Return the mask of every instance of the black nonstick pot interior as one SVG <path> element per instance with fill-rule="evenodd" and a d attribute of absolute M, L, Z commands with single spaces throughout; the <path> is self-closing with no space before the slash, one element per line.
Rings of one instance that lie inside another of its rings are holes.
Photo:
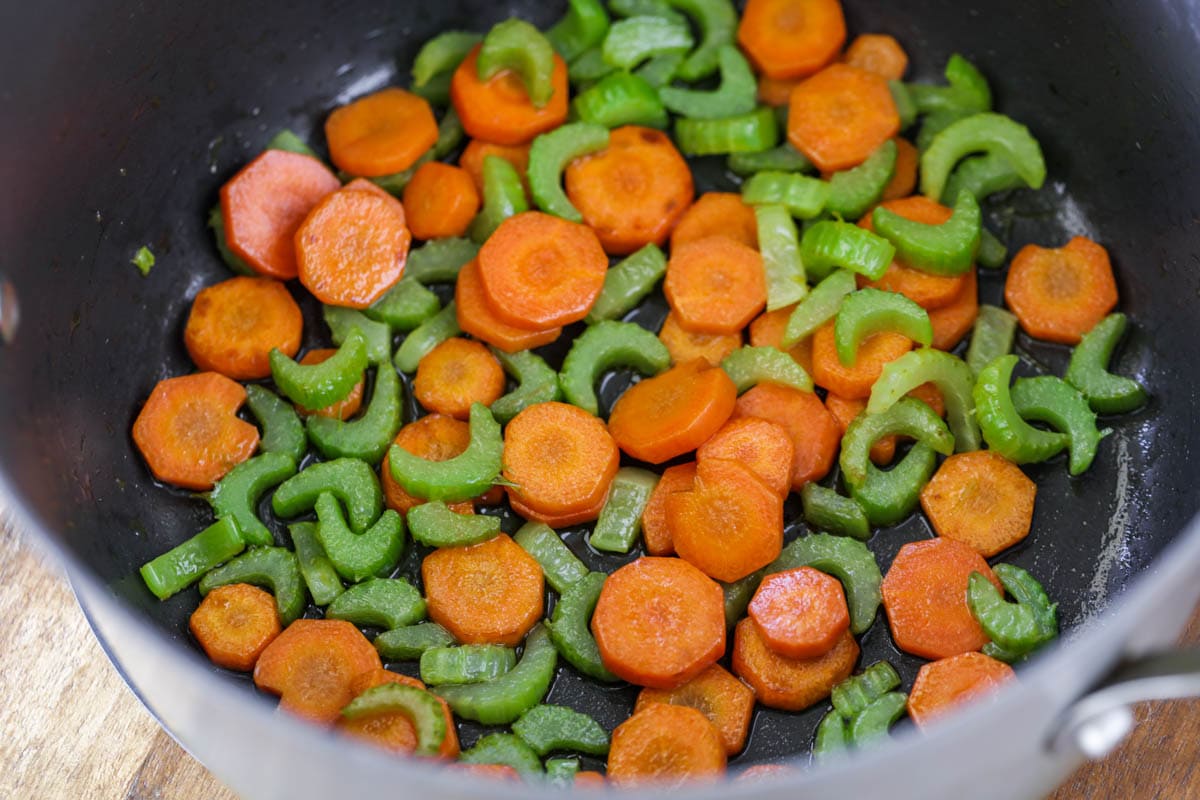
<path fill-rule="evenodd" d="M 157 380 L 193 370 L 180 341 L 185 314 L 197 290 L 227 277 L 204 221 L 221 184 L 284 126 L 321 147 L 321 122 L 332 107 L 385 84 L 404 83 L 417 46 L 447 27 L 481 29 L 513 13 L 545 25 L 562 12 L 559 2 L 312 2 L 286 9 L 258 2 L 162 3 L 52 1 L 9 8 L 1 38 L 0 186 L 0 269 L 14 285 L 23 316 L 13 344 L 0 347 L 0 480 L 58 545 L 183 648 L 195 591 L 159 604 L 135 575 L 138 566 L 211 522 L 203 499 L 154 484 L 128 437 L 134 414 Z M 845 0 L 851 31 L 893 33 L 913 57 L 909 76 L 937 82 L 948 55 L 961 51 L 992 79 L 998 109 L 1030 125 L 1045 150 L 1051 176 L 1045 189 L 994 198 L 989 223 L 1013 251 L 1030 241 L 1057 247 L 1074 234 L 1093 236 L 1111 250 L 1132 332 L 1116 364 L 1145 382 L 1153 398 L 1145 410 L 1108 421 L 1114 429 L 1090 473 L 1071 479 L 1061 459 L 1027 469 L 1039 486 L 1033 534 L 1001 559 L 1027 567 L 1045 583 L 1068 630 L 1091 618 L 1166 546 L 1200 505 L 1194 486 L 1200 429 L 1194 422 L 1200 354 L 1200 64 L 1197 48 L 1200 7 L 1188 0 L 1009 2 L 930 0 L 896 3 Z M 822 707 L 798 715 L 761 709 L 743 764 L 806 751 Z M 634 689 L 599 689 L 563 666 L 549 698 L 589 711 L 610 729 L 629 715 Z M 910 684 L 920 662 L 893 649 L 882 614 L 863 639 L 863 663 L 886 657 Z M 901 544 L 932 535 L 919 514 L 870 542 L 884 570 Z M 1020 338 L 1026 368 L 1062 373 L 1066 350 Z M 625 560 L 591 553 L 577 528 L 567 541 L 593 567 L 609 571 Z M 128 261 L 141 245 L 149 245 L 159 261 L 145 279 Z M 732 185 L 716 161 L 700 166 L 704 189 Z M 1004 274 L 981 272 L 983 300 L 999 303 Z M 325 334 L 309 307 L 308 344 Z M 421 552 L 410 549 L 401 571 L 414 576 Z M 622 386 L 618 376 L 602 392 L 609 401 Z M 650 323 L 662 308 L 650 307 L 639 318 Z M 466 728 L 463 745 L 471 744 L 479 729 Z M 788 538 L 804 530 L 793 521 Z"/>

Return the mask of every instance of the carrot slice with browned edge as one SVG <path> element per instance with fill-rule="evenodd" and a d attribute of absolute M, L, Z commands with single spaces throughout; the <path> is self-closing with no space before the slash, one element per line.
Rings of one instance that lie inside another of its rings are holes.
<path fill-rule="evenodd" d="M 765 105 L 776 107 L 785 105 L 789 103 L 792 90 L 803 78 L 781 79 L 772 78 L 764 74 L 759 76 L 757 94 L 758 100 Z"/>
<path fill-rule="evenodd" d="M 715 236 L 725 236 L 757 250 L 758 245 L 757 222 L 754 209 L 743 201 L 739 193 L 708 192 L 701 195 L 682 215 L 670 235 L 670 243 L 672 250 L 685 244 Z"/>
<path fill-rule="evenodd" d="M 694 708 L 704 714 L 717 729 L 727 756 L 736 755 L 744 746 L 748 733 L 755 700 L 753 690 L 718 664 L 714 664 L 690 681 L 672 690 L 664 690 L 645 688 L 638 695 L 634 709 L 635 714 L 654 703 L 664 703 Z"/>
<path fill-rule="evenodd" d="M 765 274 L 762 257 L 757 251 L 740 242 L 723 236 L 689 243 L 672 250 L 668 263 L 663 289 L 667 300 L 682 326 L 695 332 L 717 334 L 730 334 L 741 330 L 765 308 L 767 299 Z"/>
<path fill-rule="evenodd" d="M 227 669 L 246 672 L 252 670 L 260 654 L 281 631 L 280 621 L 274 597 L 262 589 L 243 582 L 218 587 L 207 594 L 189 620 L 189 629 L 212 662 Z"/>
<path fill-rule="evenodd" d="M 662 245 L 694 199 L 694 185 L 691 170 L 669 137 L 661 131 L 637 126 L 626 126 L 612 130 L 607 148 L 575 160 L 565 169 L 565 185 L 567 196 L 583 216 L 584 222 L 595 230 L 606 252 L 616 255 L 629 254 L 650 243 Z"/>
<path fill-rule="evenodd" d="M 846 39 L 846 27 L 840 0 L 748 0 L 737 31 L 738 42 L 759 71 L 774 79 L 784 79 L 804 77 L 817 72 L 836 58 Z"/>
<path fill-rule="evenodd" d="M 912 349 L 913 342 L 902 334 L 892 331 L 884 331 L 873 335 L 864 341 L 858 349 L 855 363 L 851 366 L 844 365 L 837 354 L 833 321 L 818 329 L 813 335 L 813 379 L 815 383 L 828 391 L 849 399 L 860 399 L 869 397 L 873 386 L 886 364 L 899 358 Z"/>
<path fill-rule="evenodd" d="M 702 359 L 713 367 L 719 366 L 721 360 L 741 346 L 743 342 L 741 333 L 719 334 L 696 333 L 682 328 L 674 312 L 669 312 L 664 320 L 658 335 L 670 354 L 672 363 L 680 364 L 697 359 Z"/>
<path fill-rule="evenodd" d="M 531 509 L 549 515 L 568 514 L 590 508 L 605 497 L 618 468 L 620 455 L 615 441 L 601 420 L 578 407 L 559 402 L 534 404 L 520 412 L 507 425 L 504 432 L 504 478 L 515 485 L 506 487 L 510 497 Z"/>
<path fill-rule="evenodd" d="M 753 619 L 746 618 L 736 625 L 732 659 L 733 671 L 754 689 L 759 702 L 765 706 L 782 710 L 799 711 L 809 707 L 829 696 L 833 688 L 852 673 L 859 654 L 859 648 L 852 634 L 847 629 L 827 653 L 813 659 L 790 659 L 770 649 Z"/>
<path fill-rule="evenodd" d="M 412 238 L 408 228 L 402 204 L 389 196 L 357 187 L 349 187 L 327 197 L 313 209 L 295 234 L 296 255 L 300 282 L 322 303 L 359 309 L 369 307 L 402 277 Z"/>
<path fill-rule="evenodd" d="M 541 331 L 515 327 L 502 321 L 493 314 L 484 294 L 484 290 L 479 275 L 478 260 L 472 260 L 461 268 L 455 286 L 455 302 L 458 325 L 465 332 L 499 349 L 510 353 L 542 346 L 555 341 L 561 334 L 563 328 L 555 326 Z"/>
<path fill-rule="evenodd" d="M 784 349 L 781 345 L 790 317 L 796 306 L 792 305 L 761 314 L 751 322 L 749 329 L 750 344 L 755 347 L 769 346 L 784 350 L 810 375 L 812 371 L 812 337 L 806 337 L 789 348 Z"/>
<path fill-rule="evenodd" d="M 1029 244 L 1017 253 L 1010 266 L 1005 286 L 1005 301 L 1018 319 L 1023 330 L 1033 337 L 1074 346 L 1116 306 L 1118 295 L 1109 257 L 1104 247 L 1084 237 L 1075 237 L 1061 249 L 1048 249 Z"/>
<path fill-rule="evenodd" d="M 932 722 L 954 709 L 978 700 L 1016 678 L 1016 674 L 1009 665 L 978 652 L 969 652 L 923 665 L 919 671 L 908 699 L 907 710 L 909 718 L 920 728 L 925 728 Z"/>
<path fill-rule="evenodd" d="M 873 73 L 845 64 L 834 64 L 799 84 L 792 93 L 788 121 L 788 137 L 791 144 L 803 153 L 824 173 L 848 169 L 862 163 L 880 146 L 899 132 L 900 120 L 892 95 L 885 79 Z"/>
<path fill-rule="evenodd" d="M 732 413 L 737 398 L 735 385 L 722 369 L 711 367 L 701 359 L 674 366 L 660 375 L 642 381 L 627 390 L 614 404 L 609 421 L 609 431 L 622 451 L 643 461 L 657 464 L 696 449 L 723 425 Z"/>
<path fill-rule="evenodd" d="M 290 624 L 260 655 L 254 670 L 254 682 L 257 687 L 280 696 L 280 708 L 315 722 L 328 724 L 338 720 L 341 710 L 354 698 L 353 685 L 362 674 L 383 668 L 378 653 L 358 628 L 346 621 L 321 619 L 299 619 Z"/>
<path fill-rule="evenodd" d="M 837 422 L 814 393 L 768 383 L 758 385 L 737 399 L 734 417 L 755 417 L 769 420 L 783 427 L 791 437 L 793 445 L 793 458 L 791 466 L 791 487 L 797 491 L 806 483 L 824 477 L 832 466 L 841 438 L 841 431 Z"/>
<path fill-rule="evenodd" d="M 968 607 L 966 598 L 969 575 L 978 571 L 1001 590 L 1001 585 L 983 558 L 968 545 L 947 538 L 936 538 L 907 544 L 900 549 L 882 583 L 883 601 L 895 645 L 908 653 L 931 659 L 944 658 L 980 649 L 989 641 Z"/>
<path fill-rule="evenodd" d="M 227 244 L 232 251 L 256 271 L 266 276 L 286 280 L 298 276 L 294 239 L 297 230 L 314 207 L 327 196 L 342 187 L 340 181 L 323 163 L 309 156 L 269 148 L 247 164 L 220 189 L 220 201 Z"/>
<path fill-rule="evenodd" d="M 780 496 L 786 496 L 790 492 L 794 445 L 788 431 L 781 426 L 766 419 L 751 417 L 732 418 L 697 450 L 697 461 L 717 459 L 735 461 L 749 468 L 755 475 Z"/>
<path fill-rule="evenodd" d="M 457 337 L 453 337 L 440 343 L 420 360 L 413 384 L 413 394 L 425 409 L 462 420 L 467 420 L 473 402 L 489 406 L 505 392 L 506 378 L 503 368 L 495 357 L 485 346 L 477 342 Z"/>
<path fill-rule="evenodd" d="M 841 582 L 836 578 L 810 567 L 801 567 L 767 575 L 762 581 L 748 607 L 748 616 L 756 622 L 758 634 L 774 652 L 792 659 L 816 658 L 829 652 L 849 628 L 850 621 L 848 608 Z"/>
<path fill-rule="evenodd" d="M 528 197 L 527 174 L 530 147 L 530 143 L 514 145 L 502 145 L 471 138 L 464 148 L 458 160 L 459 165 L 470 175 L 480 197 L 484 193 L 483 162 L 488 155 L 497 156 L 512 164 L 526 189 L 526 193 Z"/>
<path fill-rule="evenodd" d="M 239 276 L 203 289 L 197 294 L 185 325 L 184 342 L 190 356 L 200 369 L 219 373 L 236 380 L 254 380 L 270 376 L 269 352 L 275 348 L 293 358 L 300 347 L 303 323 L 300 308 L 282 283 L 273 279 Z"/>
<path fill-rule="evenodd" d="M 325 121 L 325 133 L 332 161 L 340 169 L 355 176 L 374 177 L 400 172 L 410 168 L 438 139 L 438 127 L 430 105 L 424 98 L 399 88 L 389 87 L 365 96 L 334 110 Z"/>
<path fill-rule="evenodd" d="M 666 497 L 667 522 L 677 554 L 712 578 L 728 583 L 736 581 L 773 561 L 781 553 L 783 537 L 783 499 L 748 467 L 736 461 L 699 458 L 692 491 L 677 492 Z"/>
<path fill-rule="evenodd" d="M 568 113 L 568 77 L 566 63 L 555 53 L 551 79 L 553 93 L 547 103 L 539 108 L 533 104 L 520 77 L 514 71 L 504 70 L 485 82 L 478 77 L 478 46 L 461 63 L 451 79 L 451 99 L 466 132 L 472 138 L 504 145 L 519 145 L 530 141 L 539 134 L 554 129 L 566 121 Z"/>
<path fill-rule="evenodd" d="M 162 380 L 155 387 L 134 423 L 132 431 L 133 439 L 151 471 L 158 480 L 172 485 L 206 492 L 233 467 L 249 458 L 258 446 L 259 433 L 256 427 L 239 419 L 235 414 L 247 397 L 241 385 L 218 373 L 202 372 L 195 374 Z"/>
<path fill-rule="evenodd" d="M 885 188 L 881 198 L 884 203 L 911 196 L 916 187 L 920 153 L 914 144 L 904 137 L 898 136 L 892 138 L 897 147 L 897 158 L 892 179 Z"/>
<path fill-rule="evenodd" d="M 861 34 L 848 46 L 843 56 L 843 62 L 876 74 L 888 80 L 900 80 L 907 70 L 909 58 L 906 52 L 894 36 L 883 34 Z"/>
<path fill-rule="evenodd" d="M 621 787 L 635 787 L 641 784 L 650 784 L 659 789 L 716 779 L 725 771 L 726 751 L 718 731 L 703 713 L 689 706 L 660 703 L 651 703 L 634 714 L 614 730 L 607 763 L 607 774 L 610 781 Z"/>
<path fill-rule="evenodd" d="M 667 468 L 662 474 L 651 494 L 642 515 L 642 530 L 645 547 L 648 554 L 654 556 L 667 556 L 675 554 L 674 545 L 667 517 L 667 499 L 671 494 L 691 490 L 696 473 L 696 462 L 689 462 Z"/>
<path fill-rule="evenodd" d="M 481 194 L 470 175 L 462 168 L 439 162 L 428 162 L 419 167 L 403 191 L 403 203 L 407 214 L 408 224 L 414 237 L 423 240 L 463 236 L 480 208 Z"/>
<path fill-rule="evenodd" d="M 586 226 L 537 211 L 529 211 L 505 219 L 478 252 L 477 264 L 485 298 L 493 316 L 509 325 L 539 331 L 575 322 L 585 317 L 602 289 L 609 262 L 594 232 Z"/>
<path fill-rule="evenodd" d="M 368 741 L 393 752 L 408 754 L 415 750 L 417 743 L 416 733 L 409 717 L 402 712 L 381 712 L 357 717 L 352 720 L 341 718 L 336 726 L 342 733 Z M 390 683 L 395 683 L 421 689 L 427 688 L 421 680 L 381 668 L 361 675 L 352 683 L 352 690 L 355 697 L 372 688 Z M 438 752 L 442 758 L 455 759 L 459 753 L 459 743 L 453 713 L 446 702 L 439 697 L 446 722 L 446 735 Z"/>
<path fill-rule="evenodd" d="M 544 586 L 542 569 L 534 559 L 504 533 L 482 543 L 464 547 L 440 548 L 424 558 L 421 569 L 430 618 L 450 631 L 458 641 L 467 644 L 488 644 L 517 645 L 543 614 Z"/>
<path fill-rule="evenodd" d="M 945 460 L 920 495 L 922 508 L 939 536 L 965 543 L 985 557 L 991 557 L 1025 539 L 1030 532 L 1037 486 L 1019 467 L 998 454 L 988 451 L 976 451 L 953 455 Z"/>
<path fill-rule="evenodd" d="M 459 455 L 469 446 L 470 430 L 468 423 L 437 413 L 431 413 L 403 427 L 394 439 L 394 443 L 410 453 L 430 461 L 444 461 Z M 410 494 L 400 486 L 386 466 L 379 471 L 386 505 L 400 513 L 406 513 L 409 509 L 427 501 Z M 461 503 L 447 504 L 456 513 L 473 513 L 473 505 L 469 500 Z"/>
<path fill-rule="evenodd" d="M 663 689 L 674 689 L 695 677 L 724 654 L 726 633 L 723 594 L 719 585 L 689 563 L 677 558 L 643 557 L 618 569 L 606 579 L 594 612 L 591 625 L 604 666 L 618 676 L 637 685 Z"/>
<path fill-rule="evenodd" d="M 965 276 L 965 282 L 959 294 L 950 304 L 929 312 L 930 322 L 933 330 L 932 347 L 948 351 L 955 348 L 972 329 L 979 312 L 977 270 L 974 266 Z"/>
<path fill-rule="evenodd" d="M 297 404 L 296 411 L 303 416 L 315 415 L 333 419 L 346 420 L 357 414 L 361 407 L 364 394 L 365 382 L 361 378 L 345 398 L 321 409 L 308 409 Z M 321 348 L 306 352 L 300 360 L 300 365 L 312 365 L 321 363 L 335 355 L 339 351 L 335 348 Z"/>

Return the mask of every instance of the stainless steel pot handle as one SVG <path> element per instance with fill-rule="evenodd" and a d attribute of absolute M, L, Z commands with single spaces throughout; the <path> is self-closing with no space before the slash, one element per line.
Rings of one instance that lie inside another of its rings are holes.
<path fill-rule="evenodd" d="M 0 272 L 0 342 L 7 344 L 11 343 L 15 336 L 19 320 L 19 311 L 15 289 L 11 283 Z"/>
<path fill-rule="evenodd" d="M 1069 707 L 1052 733 L 1049 746 L 1058 753 L 1080 753 L 1092 759 L 1102 758 L 1116 747 L 1132 729 L 1134 722 L 1131 706 L 1139 702 L 1185 698 L 1200 696 L 1200 647 L 1156 653 L 1125 662 L 1110 674 L 1099 686 Z"/>

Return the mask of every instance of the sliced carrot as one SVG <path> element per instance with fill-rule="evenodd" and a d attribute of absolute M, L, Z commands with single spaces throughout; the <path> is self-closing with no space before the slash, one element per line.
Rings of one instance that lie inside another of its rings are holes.
<path fill-rule="evenodd" d="M 742 417 L 730 420 L 697 450 L 697 460 L 701 462 L 712 459 L 735 461 L 749 468 L 761 480 L 779 495 L 786 496 L 791 488 L 791 470 L 794 454 L 794 447 L 789 432 L 781 426 L 768 420 L 752 417 Z"/>
<path fill-rule="evenodd" d="M 1017 317 L 1023 330 L 1033 337 L 1070 345 L 1078 344 L 1082 336 L 1097 324 L 1116 306 L 1118 294 L 1108 254 L 1104 247 L 1084 237 L 1074 237 L 1064 248 L 1050 249 L 1028 245 L 1019 252 L 1010 265 L 1005 287 L 1005 302 Z"/>
<path fill-rule="evenodd" d="M 378 653 L 357 627 L 347 621 L 320 619 L 299 619 L 290 624 L 259 656 L 253 673 L 256 687 L 280 696 L 280 708 L 319 723 L 333 723 L 338 719 L 341 711 L 355 696 L 352 687 L 360 675 L 383 668 Z"/>
<path fill-rule="evenodd" d="M 966 598 L 969 577 L 972 572 L 980 572 L 1000 589 L 1000 584 L 983 558 L 968 545 L 947 538 L 936 538 L 907 544 L 900 549 L 885 577 L 882 586 L 883 602 L 896 646 L 908 653 L 931 659 L 944 658 L 979 649 L 989 640 L 968 608 Z"/>
<path fill-rule="evenodd" d="M 317 159 L 308 156 L 269 148 L 247 164 L 221 188 L 220 201 L 227 243 L 230 249 L 256 271 L 266 276 L 285 280 L 297 277 L 297 263 L 294 242 L 295 233 L 313 208 L 328 195 L 338 190 L 342 185 L 335 175 Z"/>
<path fill-rule="evenodd" d="M 655 377 L 641 381 L 626 391 L 613 406 L 609 422 L 609 431 L 621 450 L 635 458 L 657 464 L 696 449 L 715 433 L 730 417 L 736 401 L 736 387 L 724 371 L 710 366 L 701 359 L 677 365 Z"/>
<path fill-rule="evenodd" d="M 424 558 L 421 569 L 430 619 L 448 629 L 460 643 L 517 645 L 543 614 L 544 586 L 542 569 L 530 555 L 505 534 L 501 533 L 492 539 L 476 545 L 438 549 Z"/>
<path fill-rule="evenodd" d="M 601 420 L 580 408 L 560 402 L 534 404 L 520 412 L 507 425 L 504 432 L 504 478 L 514 485 L 506 487 L 510 497 L 529 509 L 549 515 L 569 514 L 593 507 L 606 496 L 619 465 L 620 454 L 616 443 Z"/>
<path fill-rule="evenodd" d="M 700 458 L 697 463 L 697 470 L 691 491 L 673 493 L 666 498 L 667 521 L 676 553 L 712 578 L 727 583 L 736 581 L 772 562 L 781 553 L 783 538 L 783 499 L 747 466 L 735 461 Z"/>
<path fill-rule="evenodd" d="M 852 634 L 847 629 L 827 653 L 813 659 L 791 659 L 777 653 L 770 648 L 753 619 L 747 617 L 736 625 L 732 661 L 733 671 L 754 689 L 758 702 L 768 707 L 791 711 L 801 711 L 828 697 L 834 687 L 851 674 L 859 654 L 859 648 Z"/>
<path fill-rule="evenodd" d="M 842 584 L 838 579 L 811 567 L 801 567 L 765 576 L 748 607 L 748 616 L 756 622 L 758 634 L 772 651 L 793 659 L 816 658 L 829 652 L 849 628 L 849 612 Z"/>
<path fill-rule="evenodd" d="M 419 96 L 399 88 L 389 87 L 358 99 L 333 111 L 326 120 L 325 131 L 331 159 L 339 169 L 356 176 L 375 177 L 400 172 L 412 166 L 438 139 L 438 126 L 429 103 Z"/>
<path fill-rule="evenodd" d="M 660 339 L 667 348 L 673 363 L 680 364 L 700 358 L 712 366 L 718 366 L 723 358 L 742 346 L 742 336 L 740 332 L 728 334 L 713 334 L 697 333 L 686 330 L 679 324 L 677 316 L 669 311 L 658 334 Z"/>
<path fill-rule="evenodd" d="M 594 232 L 587 227 L 536 210 L 513 216 L 503 221 L 480 250 L 477 262 L 485 299 L 493 315 L 508 325 L 538 331 L 575 322 L 585 317 L 602 289 L 609 262 Z"/>
<path fill-rule="evenodd" d="M 530 144 L 503 145 L 471 138 L 467 143 L 459 157 L 459 166 L 469 174 L 475 186 L 479 196 L 483 196 L 484 189 L 483 172 L 483 162 L 488 155 L 500 157 L 512 164 L 526 189 L 526 195 L 528 196 L 527 178 Z"/>
<path fill-rule="evenodd" d="M 393 443 L 412 454 L 431 461 L 444 461 L 461 454 L 469 446 L 470 432 L 468 423 L 434 412 L 402 427 Z M 426 500 L 409 494 L 393 477 L 386 461 L 379 471 L 386 506 L 402 514 Z M 450 509 L 458 513 L 472 514 L 475 510 L 471 501 L 448 504 Z M 488 505 L 481 497 L 478 502 Z"/>
<path fill-rule="evenodd" d="M 866 400 L 844 398 L 831 392 L 827 394 L 825 401 L 826 407 L 836 420 L 843 436 L 850 423 L 864 412 L 866 405 Z M 875 464 L 882 465 L 890 464 L 894 458 L 897 442 L 897 436 L 887 436 L 876 441 L 872 446 L 870 452 L 870 458 Z"/>
<path fill-rule="evenodd" d="M 701 195 L 682 215 L 671 233 L 670 244 L 673 250 L 685 244 L 714 236 L 726 236 L 754 249 L 758 247 L 757 223 L 754 209 L 742 201 L 740 193 L 708 192 Z"/>
<path fill-rule="evenodd" d="M 967 275 L 955 276 L 946 276 L 936 275 L 902 265 L 898 262 L 893 262 L 878 281 L 869 281 L 864 278 L 859 280 L 859 285 L 898 293 L 907 297 L 931 312 L 952 305 L 961 295 L 969 279 Z"/>
<path fill-rule="evenodd" d="M 749 336 L 751 345 L 756 347 L 769 346 L 782 350 L 781 344 L 788 322 L 795 307 L 794 305 L 762 313 L 750 323 Z M 785 351 L 811 375 L 812 369 L 812 337 L 806 337 Z"/>
<path fill-rule="evenodd" d="M 759 76 L 758 83 L 757 97 L 761 103 L 774 107 L 784 106 L 789 103 L 792 90 L 803 79 L 775 79 L 764 74 Z"/>
<path fill-rule="evenodd" d="M 333 193 L 319 203 L 296 232 L 295 247 L 300 281 L 321 303 L 360 309 L 371 305 L 399 280 L 403 272 L 412 238 L 406 223 L 403 207 L 393 198 L 355 187 Z"/>
<path fill-rule="evenodd" d="M 481 193 L 477 189 L 471 176 L 462 168 L 439 162 L 428 162 L 418 168 L 403 191 L 403 203 L 408 216 L 408 223 L 414 237 L 424 240 L 447 237 L 463 236 L 479 209 Z"/>
<path fill-rule="evenodd" d="M 920 728 L 924 728 L 950 711 L 976 701 L 993 692 L 1008 682 L 1016 679 L 1016 674 L 1009 665 L 978 652 L 970 652 L 924 664 L 918 673 L 909 696 L 907 710 L 909 718 Z"/>
<path fill-rule="evenodd" d="M 413 752 L 417 744 L 416 732 L 409 717 L 401 712 L 383 712 L 356 718 L 352 720 L 340 719 L 337 726 L 343 733 L 370 741 L 394 752 L 406 754 Z M 352 691 L 355 697 L 369 689 L 390 683 L 395 683 L 425 690 L 425 684 L 418 679 L 381 668 L 361 675 L 352 683 Z M 446 702 L 439 697 L 446 722 L 446 735 L 439 752 L 443 758 L 452 759 L 459 755 L 459 743 L 453 713 Z"/>
<path fill-rule="evenodd" d="M 689 462 L 667 468 L 662 474 L 651 494 L 642 515 L 642 530 L 645 547 L 648 554 L 652 556 L 669 556 L 675 553 L 673 540 L 667 518 L 667 498 L 672 494 L 691 490 L 696 473 L 696 462 Z"/>
<path fill-rule="evenodd" d="M 672 690 L 642 689 L 637 698 L 634 709 L 635 714 L 655 703 L 663 703 L 693 708 L 705 715 L 717 730 L 727 755 L 732 756 L 741 751 L 747 738 L 755 700 L 753 690 L 718 664 L 713 664 L 690 681 Z"/>
<path fill-rule="evenodd" d="M 258 446 L 259 434 L 256 427 L 237 418 L 236 413 L 246 398 L 245 388 L 222 375 L 209 371 L 159 381 L 133 424 L 133 439 L 154 476 L 164 483 L 205 492 L 233 467 L 249 458 Z"/>
<path fill-rule="evenodd" d="M 834 324 L 830 322 L 818 329 L 813 336 L 813 380 L 819 386 L 848 399 L 860 399 L 869 397 L 873 386 L 886 364 L 899 358 L 912 349 L 913 342 L 902 334 L 891 331 L 883 331 L 868 338 L 859 347 L 854 365 L 848 367 L 842 363 L 837 353 L 834 332 Z"/>
<path fill-rule="evenodd" d="M 361 407 L 365 384 L 361 379 L 346 397 L 322 409 L 312 410 L 296 405 L 297 412 L 304 416 L 314 415 L 343 420 L 347 420 L 357 414 Z M 336 348 L 321 348 L 308 351 L 300 360 L 301 365 L 312 365 L 324 362 L 338 352 Z"/>
<path fill-rule="evenodd" d="M 799 84 L 792 94 L 789 108 L 788 135 L 790 143 L 803 153 L 823 172 L 844 170 L 859 165 L 885 142 L 899 133 L 900 119 L 886 80 L 876 74 L 845 64 L 833 64 Z"/>
<path fill-rule="evenodd" d="M 282 283 L 273 279 L 239 276 L 202 289 L 193 302 L 184 331 L 185 345 L 191 358 L 201 370 L 217 372 L 236 380 L 253 380 L 270 376 L 269 352 L 276 347 L 291 358 L 299 351 L 303 324 L 300 308 Z"/>
<path fill-rule="evenodd" d="M 471 405 L 477 402 L 489 406 L 504 394 L 506 383 L 506 377 L 502 366 L 487 348 L 478 342 L 458 337 L 452 337 L 440 343 L 420 360 L 413 384 L 413 394 L 423 407 L 430 411 L 464 420 L 468 418 Z"/>
<path fill-rule="evenodd" d="M 583 216 L 584 222 L 595 230 L 606 252 L 616 255 L 630 254 L 650 242 L 661 246 L 694 199 L 694 185 L 691 170 L 669 137 L 661 131 L 637 126 L 626 126 L 612 130 L 608 148 L 572 161 L 565 171 L 565 185 L 567 196 Z"/>
<path fill-rule="evenodd" d="M 906 52 L 897 40 L 892 36 L 884 34 L 863 34 L 856 37 L 843 54 L 843 62 L 876 74 L 887 80 L 900 80 L 907 70 L 909 58 Z"/>
<path fill-rule="evenodd" d="M 892 139 L 897 145 L 897 158 L 893 176 L 884 190 L 881 198 L 884 203 L 911 196 L 916 187 L 920 153 L 914 144 L 902 136 L 897 136 Z"/>
<path fill-rule="evenodd" d="M 607 765 L 607 774 L 610 781 L 619 787 L 635 787 L 641 784 L 652 784 L 658 789 L 717 779 L 726 769 L 726 752 L 719 733 L 703 713 L 689 706 L 660 703 L 651 703 L 634 714 L 614 730 Z"/>
<path fill-rule="evenodd" d="M 948 305 L 930 312 L 929 316 L 933 331 L 932 347 L 948 351 L 954 349 L 973 328 L 979 310 L 977 274 L 976 267 L 966 274 L 966 280 L 959 295 Z"/>
<path fill-rule="evenodd" d="M 833 463 L 841 438 L 841 430 L 834 418 L 815 394 L 773 384 L 760 384 L 737 399 L 734 417 L 755 417 L 772 421 L 784 428 L 792 439 L 794 451 L 791 469 L 791 489 L 798 491 L 809 481 L 818 480 L 827 474 Z"/>
<path fill-rule="evenodd" d="M 260 654 L 282 630 L 274 597 L 270 593 L 249 584 L 238 583 L 221 586 L 209 592 L 189 619 L 189 629 L 212 662 L 227 669 L 246 672 L 252 670 Z"/>
<path fill-rule="evenodd" d="M 477 259 L 473 260 L 460 269 L 455 288 L 455 299 L 458 325 L 463 331 L 499 349 L 510 353 L 542 346 L 554 341 L 561 335 L 562 327 L 553 327 L 540 331 L 529 330 L 508 325 L 493 314 L 484 294 L 484 290 L 480 279 Z"/>
<path fill-rule="evenodd" d="M 607 496 L 603 496 L 593 505 L 576 511 L 552 514 L 536 510 L 522 503 L 516 496 L 510 498 L 510 505 L 515 512 L 525 519 L 539 521 L 555 529 L 568 527 L 596 520 L 607 501 Z"/>
<path fill-rule="evenodd" d="M 1020 468 L 1000 455 L 990 451 L 976 451 L 952 455 L 946 459 L 921 493 L 921 505 L 938 536 L 967 544 L 985 557 L 991 557 L 1025 539 L 1030 531 L 1037 487 Z"/>
<path fill-rule="evenodd" d="M 553 95 L 541 109 L 533 104 L 520 78 L 513 72 L 504 70 L 485 82 L 478 78 L 478 46 L 462 62 L 453 75 L 451 85 L 451 99 L 466 132 L 472 138 L 504 145 L 518 145 L 529 142 L 539 134 L 555 128 L 565 122 L 568 114 L 568 77 L 566 64 L 558 55 L 554 56 L 552 79 Z"/>
<path fill-rule="evenodd" d="M 606 579 L 590 624 L 604 665 L 616 675 L 636 685 L 661 689 L 673 689 L 696 677 L 724 654 L 726 633 L 723 598 L 720 586 L 686 561 L 675 558 L 643 557 L 618 569 Z"/>
<path fill-rule="evenodd" d="M 764 309 L 767 300 L 765 274 L 761 255 L 756 250 L 724 236 L 689 243 L 671 251 L 663 288 L 667 300 L 681 325 L 691 331 L 716 334 L 730 334 L 741 330 Z"/>
<path fill-rule="evenodd" d="M 749 0 L 739 23 L 737 41 L 759 71 L 774 79 L 801 78 L 817 72 L 836 58 L 846 39 L 846 27 L 840 0 Z"/>

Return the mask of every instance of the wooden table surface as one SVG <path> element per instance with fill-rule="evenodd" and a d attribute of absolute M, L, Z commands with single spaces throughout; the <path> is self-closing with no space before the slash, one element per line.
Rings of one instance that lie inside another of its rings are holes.
<path fill-rule="evenodd" d="M 235 796 L 161 730 L 120 679 L 95 640 L 67 584 L 56 569 L 0 522 L 0 800 L 67 798 L 134 800 L 236 800 Z M 1200 797 L 1200 704 L 1192 700 L 1139 708 L 1140 727 L 1120 749 L 1104 761 L 1081 768 L 1050 800 L 1083 800 L 1132 799 L 1181 800 Z M 1200 642 L 1200 614 L 1196 615 L 1184 639 Z"/>

